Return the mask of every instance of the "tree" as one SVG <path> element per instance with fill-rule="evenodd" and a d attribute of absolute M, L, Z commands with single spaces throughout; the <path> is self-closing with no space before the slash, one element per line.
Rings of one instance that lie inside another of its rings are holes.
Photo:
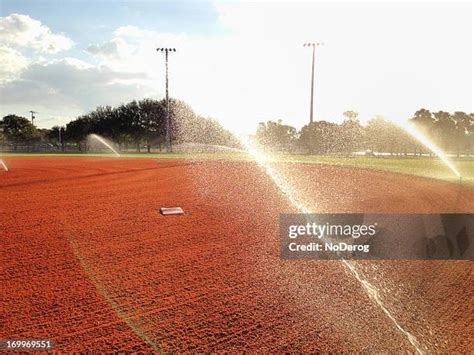
<path fill-rule="evenodd" d="M 31 122 L 26 118 L 15 115 L 8 115 L 3 118 L 2 122 L 3 132 L 7 140 L 14 142 L 14 148 L 15 150 L 18 142 L 27 142 L 29 143 L 37 141 L 41 138 L 41 134 Z"/>
<path fill-rule="evenodd" d="M 339 146 L 340 151 L 344 152 L 348 154 L 361 147 L 363 134 L 363 128 L 360 124 L 358 118 L 358 113 L 354 111 L 347 111 L 342 114 L 347 118 L 343 122 L 340 127 Z"/>
<path fill-rule="evenodd" d="M 205 118 L 195 113 L 190 106 L 183 101 L 172 99 L 170 103 L 171 139 L 176 143 L 198 143 L 212 145 L 223 145 L 231 147 L 241 147 L 235 136 L 229 131 L 223 128 L 219 122 L 211 118 Z M 162 101 L 164 106 L 166 102 Z"/>
<path fill-rule="evenodd" d="M 149 153 L 153 144 L 160 144 L 165 141 L 166 129 L 166 100 L 159 100 L 144 99 L 140 101 L 134 101 L 114 107 L 107 106 L 103 107 L 98 107 L 93 111 L 79 117 L 75 120 L 68 123 L 66 127 L 66 139 L 78 144 L 81 150 L 81 144 L 89 134 L 94 133 L 107 137 L 118 143 L 120 150 L 124 143 L 128 148 L 128 142 L 136 145 L 138 152 L 142 143 L 146 143 Z M 226 145 L 237 148 L 238 143 L 234 136 L 220 125 L 217 121 L 202 117 L 194 113 L 190 106 L 180 100 L 170 99 L 170 132 L 172 140 L 176 143 L 183 142 L 189 142 Z"/>
<path fill-rule="evenodd" d="M 429 110 L 423 108 L 417 111 L 416 111 L 414 115 L 411 119 L 413 122 L 422 126 L 430 127 L 434 120 L 433 115 Z"/>
<path fill-rule="evenodd" d="M 74 142 L 78 144 L 79 150 L 82 150 L 82 146 L 81 144 L 86 138 L 88 134 L 92 133 L 94 128 L 95 124 L 94 120 L 91 114 L 86 114 L 70 122 L 66 126 L 66 131 L 65 138 L 66 140 Z"/>
<path fill-rule="evenodd" d="M 65 144 L 65 128 L 63 127 L 57 126 L 53 126 L 52 128 L 48 130 L 45 136 L 48 140 L 51 143 L 58 146 L 61 146 L 61 150 L 65 151 L 64 150 Z"/>
<path fill-rule="evenodd" d="M 456 124 L 449 113 L 444 111 L 440 111 L 433 114 L 434 120 L 432 124 L 431 137 L 438 145 L 446 150 L 450 150 L 455 146 L 456 134 L 457 129 Z"/>
<path fill-rule="evenodd" d="M 259 123 L 256 134 L 256 138 L 259 143 L 264 146 L 268 148 L 277 150 L 282 151 L 288 151 L 292 150 L 297 139 L 297 131 L 294 127 L 287 125 L 283 125 L 282 120 L 278 120 L 277 122 L 271 121 L 263 122 Z"/>
<path fill-rule="evenodd" d="M 381 152 L 388 152 L 390 155 L 403 153 L 406 155 L 408 151 L 415 151 L 422 146 L 409 134 L 402 128 L 396 124 L 387 120 L 381 116 L 376 116 L 369 121 L 365 129 L 365 139 L 368 148 L 374 151 Z"/>
<path fill-rule="evenodd" d="M 138 108 L 140 112 L 141 119 L 141 123 L 143 130 L 143 135 L 146 142 L 148 152 L 150 152 L 152 144 L 159 143 L 161 148 L 161 143 L 164 143 L 165 139 L 165 130 L 166 108 L 163 101 L 158 101 L 149 99 L 145 99 L 138 102 Z"/>
<path fill-rule="evenodd" d="M 347 121 L 357 121 L 357 118 L 359 114 L 357 112 L 350 110 L 349 111 L 345 111 L 343 114 L 346 118 Z"/>
<path fill-rule="evenodd" d="M 321 154 L 341 152 L 342 150 L 342 144 L 340 138 L 340 126 L 335 123 L 324 121 L 317 121 L 302 127 L 299 138 L 300 144 L 305 149 L 311 154 Z"/>

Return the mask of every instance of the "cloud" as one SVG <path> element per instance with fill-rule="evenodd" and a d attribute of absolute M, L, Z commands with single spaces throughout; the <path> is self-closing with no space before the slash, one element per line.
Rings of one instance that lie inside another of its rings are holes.
<path fill-rule="evenodd" d="M 43 113 L 48 112 L 55 113 L 62 112 L 66 114 L 72 112 L 80 113 L 88 111 L 100 105 L 114 105 L 145 97 L 149 94 L 151 88 L 139 83 L 145 76 L 139 73 L 134 74 L 117 72 L 102 66 L 93 66 L 85 62 L 71 58 L 32 64 L 22 72 L 18 79 L 0 85 L 0 93 L 3 109 L 23 107 L 22 112 L 33 108 Z"/>
<path fill-rule="evenodd" d="M 11 79 L 17 74 L 27 67 L 28 61 L 26 57 L 25 57 L 18 51 L 9 47 L 0 45 L 0 82 Z"/>
<path fill-rule="evenodd" d="M 121 57 L 121 53 L 127 50 L 125 42 L 119 39 L 114 39 L 104 43 L 100 45 L 91 45 L 85 50 L 92 54 L 103 58 L 114 59 L 118 59 Z"/>
<path fill-rule="evenodd" d="M 30 48 L 38 52 L 45 53 L 56 53 L 71 48 L 73 44 L 72 40 L 63 34 L 59 33 L 54 33 L 46 26 L 39 21 L 32 18 L 27 15 L 17 14 L 12 14 L 5 17 L 0 17 L 0 32 L 2 35 L 0 38 L 0 43 L 14 48 Z"/>
<path fill-rule="evenodd" d="M 2 34 L 0 41 L 0 94 L 1 102 L 0 113 L 4 115 L 12 112 L 22 114 L 32 109 L 41 112 L 37 122 L 41 126 L 67 122 L 80 114 L 91 110 L 100 105 L 115 105 L 137 99 L 141 99 L 157 93 L 149 81 L 149 76 L 141 71 L 141 67 L 125 70 L 118 65 L 112 65 L 113 62 L 120 62 L 122 57 L 128 58 L 133 52 L 133 47 L 118 37 L 102 44 L 89 46 L 87 52 L 102 58 L 101 62 L 90 63 L 76 58 L 66 57 L 55 60 L 53 54 L 71 47 L 73 41 L 61 34 L 55 34 L 40 22 L 26 15 L 13 14 L 9 16 L 0 18 L 0 30 Z M 51 117 L 59 117 L 62 121 L 51 121 Z"/>

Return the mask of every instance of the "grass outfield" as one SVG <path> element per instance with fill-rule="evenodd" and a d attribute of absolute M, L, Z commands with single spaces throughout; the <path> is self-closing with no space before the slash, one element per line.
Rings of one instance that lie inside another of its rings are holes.
<path fill-rule="evenodd" d="M 456 181 L 458 180 L 449 169 L 439 159 L 426 157 L 420 158 L 375 157 L 355 156 L 320 156 L 302 155 L 276 154 L 269 157 L 269 161 L 314 164 L 322 164 L 357 167 L 421 176 L 450 181 Z M 131 153 L 125 153 L 121 157 L 140 158 L 184 159 L 209 160 L 253 160 L 251 156 L 245 153 L 223 152 L 216 153 Z M 463 183 L 474 186 L 474 160 L 453 160 L 453 163 L 462 176 Z M 2 153 L 0 157 L 41 156 L 98 157 L 113 156 L 108 154 L 64 153 Z"/>
<path fill-rule="evenodd" d="M 407 174 L 451 181 L 457 181 L 459 180 L 445 164 L 436 158 L 392 158 L 386 157 L 382 158 L 368 157 L 316 156 L 292 156 L 288 157 L 284 157 L 283 160 L 287 159 L 294 162 L 324 164 L 359 167 Z M 463 183 L 474 186 L 474 160 L 453 160 L 452 163 L 460 173 L 462 177 Z"/>

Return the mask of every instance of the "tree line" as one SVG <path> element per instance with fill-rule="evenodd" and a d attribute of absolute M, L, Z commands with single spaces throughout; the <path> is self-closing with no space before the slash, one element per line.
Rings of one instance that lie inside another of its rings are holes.
<path fill-rule="evenodd" d="M 134 101 L 114 107 L 102 106 L 71 121 L 64 127 L 55 126 L 50 129 L 38 129 L 26 118 L 14 115 L 7 115 L 0 122 L 0 144 L 13 146 L 13 150 L 20 144 L 48 144 L 64 149 L 67 145 L 79 150 L 87 150 L 87 136 L 92 133 L 99 134 L 117 143 L 120 149 L 127 150 L 132 147 L 138 151 L 144 147 L 149 153 L 152 147 L 164 148 L 166 136 L 166 100 L 145 99 L 140 101 Z M 342 124 L 322 120 L 303 126 L 300 130 L 285 124 L 280 120 L 263 122 L 258 125 L 254 139 L 267 150 L 308 154 L 348 154 L 358 151 L 384 152 L 394 155 L 420 154 L 429 153 L 426 148 L 398 125 L 380 116 L 373 117 L 364 127 L 358 119 L 358 113 L 353 111 L 345 111 Z M 458 111 L 452 114 L 444 111 L 434 112 L 421 108 L 408 120 L 445 151 L 457 154 L 474 154 L 474 115 Z M 239 141 L 215 120 L 203 117 L 195 113 L 190 106 L 182 101 L 170 99 L 170 133 L 173 144 L 185 143 L 196 143 L 227 146 L 239 148 Z"/>
<path fill-rule="evenodd" d="M 144 99 L 140 101 L 134 101 L 114 107 L 108 106 L 102 106 L 71 121 L 64 127 L 55 126 L 50 129 L 38 129 L 26 118 L 14 115 L 6 115 L 0 123 L 1 139 L 14 145 L 13 149 L 19 144 L 33 144 L 46 143 L 64 148 L 68 144 L 72 144 L 79 150 L 87 150 L 87 136 L 92 133 L 98 134 L 112 140 L 122 149 L 136 148 L 138 152 L 144 145 L 149 153 L 152 146 L 161 148 L 165 146 L 166 132 L 166 100 Z M 214 119 L 202 117 L 194 112 L 190 106 L 180 100 L 170 99 L 169 107 L 170 113 L 170 136 L 173 144 L 187 142 L 235 147 L 239 145 L 237 139 Z"/>
<path fill-rule="evenodd" d="M 258 127 L 254 138 L 257 142 L 268 150 L 312 154 L 328 154 L 337 153 L 348 154 L 358 151 L 381 152 L 396 155 L 418 154 L 429 153 L 420 142 L 400 126 L 380 116 L 373 117 L 365 126 L 361 125 L 358 119 L 358 113 L 353 111 L 347 111 L 343 113 L 344 119 L 341 124 L 325 121 L 317 121 L 304 126 L 299 130 L 289 125 L 284 124 L 281 120 L 261 122 Z M 408 121 L 441 148 L 445 151 L 459 155 L 474 153 L 474 114 L 467 114 L 463 112 L 456 112 L 452 114 L 443 111 L 435 112 L 420 108 Z"/>

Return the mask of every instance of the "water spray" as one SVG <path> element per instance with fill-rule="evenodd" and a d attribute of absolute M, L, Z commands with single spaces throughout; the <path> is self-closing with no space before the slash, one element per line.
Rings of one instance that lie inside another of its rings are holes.
<path fill-rule="evenodd" d="M 90 134 L 89 136 L 88 134 L 88 139 L 92 139 L 97 141 L 113 152 L 116 155 L 114 156 L 120 157 L 120 155 L 112 146 L 107 140 L 100 136 L 96 134 Z"/>
<path fill-rule="evenodd" d="M 310 209 L 295 195 L 295 191 L 288 183 L 270 164 L 270 159 L 266 154 L 256 147 L 256 145 L 251 143 L 248 137 L 242 137 L 241 142 L 251 156 L 253 156 L 258 165 L 262 168 L 283 194 L 298 211 L 305 214 L 311 213 Z M 414 335 L 404 329 L 383 302 L 377 287 L 370 283 L 359 271 L 355 262 L 344 259 L 340 259 L 345 268 L 361 285 L 368 296 L 383 312 L 393 323 L 401 334 L 405 336 L 410 343 L 419 354 L 423 354 L 423 347 Z M 401 123 L 399 122 L 393 122 L 396 124 L 435 154 L 449 169 L 462 185 L 462 176 L 444 152 L 431 140 L 427 137 L 412 124 L 408 122 Z"/>
<path fill-rule="evenodd" d="M 407 122 L 398 122 L 392 121 L 396 124 L 417 140 L 435 154 L 451 171 L 460 181 L 462 181 L 462 177 L 458 170 L 457 170 L 453 164 L 443 151 L 431 140 L 419 130 L 416 128 L 414 124 Z"/>
<path fill-rule="evenodd" d="M 462 189 L 462 176 L 451 161 L 443 151 L 440 147 L 439 147 L 430 139 L 419 130 L 413 123 L 407 122 L 400 122 L 392 121 L 397 125 L 414 138 L 435 154 L 449 169 L 455 177 L 459 179 L 459 188 L 454 204 L 454 208 L 456 207 L 461 197 Z"/>
<path fill-rule="evenodd" d="M 0 164 L 7 173 L 9 170 L 5 162 L 1 159 L 0 160 Z"/>
<path fill-rule="evenodd" d="M 296 192 L 292 187 L 270 164 L 271 159 L 245 136 L 240 137 L 242 145 L 255 160 L 257 164 L 261 167 L 291 204 L 299 213 L 308 214 L 312 212 L 296 194 Z M 402 327 L 390 310 L 386 307 L 381 298 L 378 289 L 364 277 L 358 270 L 356 264 L 352 261 L 341 259 L 342 264 L 345 268 L 361 285 L 363 289 L 371 301 L 373 301 L 394 324 L 396 328 L 410 343 L 418 354 L 423 354 L 422 346 L 415 336 Z"/>

